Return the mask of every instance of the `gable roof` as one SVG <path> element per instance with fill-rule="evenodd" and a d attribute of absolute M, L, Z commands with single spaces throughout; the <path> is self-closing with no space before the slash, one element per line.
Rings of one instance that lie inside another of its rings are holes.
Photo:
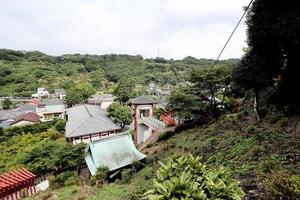
<path fill-rule="evenodd" d="M 76 137 L 97 133 L 118 130 L 122 128 L 119 125 L 115 124 L 111 118 L 109 118 L 105 112 L 101 110 L 99 106 L 91 105 L 84 104 L 67 109 L 68 122 L 66 124 L 66 137 L 68 138 L 72 137 Z"/>
<path fill-rule="evenodd" d="M 123 133 L 104 138 L 90 143 L 87 152 L 85 159 L 88 167 L 92 175 L 95 175 L 98 168 L 101 167 L 109 167 L 109 172 L 126 166 L 136 161 L 144 159 L 146 156 L 137 150 L 135 146 L 129 133 Z"/>
<path fill-rule="evenodd" d="M 144 96 L 141 96 L 134 98 L 130 100 L 129 101 L 133 104 L 141 105 L 142 104 L 155 104 L 158 102 L 154 100 L 153 100 L 151 96 L 146 95 L 142 95 Z"/>
<path fill-rule="evenodd" d="M 20 121 L 27 121 L 34 122 L 38 122 L 40 119 L 39 115 L 36 114 L 31 112 L 29 112 L 18 116 L 14 122 L 11 124 L 14 124 Z"/>

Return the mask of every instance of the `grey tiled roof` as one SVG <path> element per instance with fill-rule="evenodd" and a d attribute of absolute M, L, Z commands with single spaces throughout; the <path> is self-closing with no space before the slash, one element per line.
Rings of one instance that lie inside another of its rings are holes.
<path fill-rule="evenodd" d="M 9 119 L 13 119 L 17 117 L 17 115 L 21 114 L 23 113 L 17 112 L 14 110 L 0 110 L 0 121 Z"/>
<path fill-rule="evenodd" d="M 77 137 L 91 134 L 110 131 L 117 130 L 121 129 L 121 127 L 114 123 L 111 118 L 109 118 L 105 112 L 101 110 L 99 106 L 91 105 L 84 104 L 67 109 L 68 121 L 66 125 L 66 137 L 68 138 L 73 137 Z"/>
<path fill-rule="evenodd" d="M 129 101 L 133 104 L 153 104 L 157 103 L 156 101 L 151 98 L 151 96 L 143 95 L 144 96 L 140 96 L 132 99 Z"/>
<path fill-rule="evenodd" d="M 16 110 L 19 112 L 36 112 L 36 106 L 31 104 L 26 104 L 22 105 L 18 108 Z"/>

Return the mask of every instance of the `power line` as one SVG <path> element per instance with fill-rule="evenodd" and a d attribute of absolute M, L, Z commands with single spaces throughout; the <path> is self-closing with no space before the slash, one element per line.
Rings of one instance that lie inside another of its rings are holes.
<path fill-rule="evenodd" d="M 254 0 L 251 0 L 247 7 L 246 8 L 243 14 L 240 18 L 238 22 L 230 35 L 222 49 L 219 54 L 217 58 L 214 62 L 212 68 L 216 65 L 219 60 L 220 57 L 224 51 L 232 37 L 236 30 L 240 24 L 245 15 L 249 9 L 251 5 Z"/>

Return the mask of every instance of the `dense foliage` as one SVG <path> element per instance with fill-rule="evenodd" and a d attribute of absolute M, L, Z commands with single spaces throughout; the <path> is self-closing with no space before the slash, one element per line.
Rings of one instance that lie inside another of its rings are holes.
<path fill-rule="evenodd" d="M 0 142 L 6 140 L 10 139 L 13 136 L 25 134 L 31 133 L 32 134 L 38 134 L 42 132 L 46 132 L 50 127 L 56 123 L 56 121 L 52 121 L 48 122 L 40 122 L 38 123 L 21 126 L 18 126 L 10 127 L 0 131 Z"/>
<path fill-rule="evenodd" d="M 146 85 L 151 82 L 155 82 L 159 85 L 173 85 L 185 81 L 191 68 L 197 66 L 205 66 L 210 64 L 213 60 L 203 59 L 198 59 L 191 57 L 184 58 L 183 60 L 166 60 L 161 58 L 157 59 L 144 59 L 140 56 L 122 55 L 90 55 L 70 54 L 59 56 L 51 56 L 37 51 L 29 52 L 0 49 L 0 96 L 29 96 L 36 91 L 37 87 L 45 87 L 51 92 L 56 88 L 61 88 L 68 89 L 76 84 L 83 83 L 87 83 L 97 90 L 107 86 L 108 82 L 119 82 L 122 78 L 127 77 L 134 79 L 134 85 L 139 84 Z M 239 60 L 233 60 L 221 61 L 224 63 L 237 63 Z M 81 99 L 79 97 L 74 99 Z"/>
<path fill-rule="evenodd" d="M 115 102 L 110 105 L 107 110 L 108 114 L 114 121 L 116 123 L 122 127 L 123 128 L 127 125 L 131 124 L 133 120 L 133 114 L 131 110 L 128 106 L 123 106 L 118 103 Z"/>
<path fill-rule="evenodd" d="M 12 103 L 11 100 L 7 99 L 3 100 L 1 103 L 2 109 L 6 110 L 11 108 L 12 107 Z"/>
<path fill-rule="evenodd" d="M 38 175 L 43 175 L 51 173 L 58 174 L 62 172 L 70 170 L 74 170 L 78 171 L 85 163 L 84 156 L 85 148 L 85 144 L 72 145 L 63 140 L 61 141 L 42 141 L 36 145 L 30 150 L 26 152 L 19 158 L 18 162 L 23 165 Z"/>
<path fill-rule="evenodd" d="M 273 174 L 269 177 L 264 182 L 268 198 L 273 199 L 296 200 L 300 199 L 300 177 L 295 175 L 290 175 L 288 172 L 284 171 L 280 171 Z"/>
<path fill-rule="evenodd" d="M 88 83 L 80 83 L 82 84 L 77 84 L 68 88 L 67 89 L 66 101 L 68 105 L 68 106 L 72 106 L 78 104 L 86 103 L 88 98 L 93 94 L 95 93 L 95 89 Z"/>
<path fill-rule="evenodd" d="M 0 142 L 0 172 L 6 171 L 17 168 L 21 166 L 25 166 L 36 174 L 42 176 L 51 173 L 58 174 L 62 172 L 71 170 L 75 171 L 81 168 L 84 164 L 84 154 L 85 146 L 84 144 L 76 145 L 72 145 L 66 142 L 63 135 L 57 131 L 53 129 L 48 127 L 48 130 L 41 132 L 33 134 L 30 132 L 26 132 L 26 134 L 15 134 L 7 137 L 5 141 Z M 31 130 L 37 130 L 36 127 Z"/>
<path fill-rule="evenodd" d="M 244 193 L 239 186 L 239 182 L 232 179 L 224 168 L 210 169 L 201 163 L 200 157 L 194 157 L 190 154 L 169 161 L 166 165 L 161 163 L 161 167 L 157 170 L 157 177 L 154 181 L 154 189 L 148 192 L 148 198 L 151 200 L 187 199 L 185 200 L 194 199 L 212 200 L 217 199 L 240 200 L 244 197 Z"/>
<path fill-rule="evenodd" d="M 218 117 L 224 108 L 228 108 L 232 98 L 231 97 L 231 92 L 230 94 L 232 82 L 231 75 L 232 66 L 227 64 L 222 65 L 218 65 L 213 67 L 209 66 L 204 68 L 193 68 L 190 74 L 190 83 L 186 85 L 183 85 L 174 90 L 169 98 L 169 106 L 175 113 L 179 118 L 185 121 L 189 121 L 204 114 L 207 114 L 213 117 Z"/>
<path fill-rule="evenodd" d="M 254 1 L 247 18 L 248 32 L 248 38 L 247 40 L 249 47 L 245 55 L 242 60 L 241 64 L 235 71 L 234 76 L 237 83 L 245 88 L 254 90 L 256 97 L 259 95 L 268 98 L 273 103 L 283 106 L 288 106 L 292 112 L 300 113 L 300 98 L 299 79 L 300 69 L 298 66 L 298 61 L 300 45 L 299 34 L 300 36 L 300 10 L 299 3 L 295 1 L 265 0 Z"/>

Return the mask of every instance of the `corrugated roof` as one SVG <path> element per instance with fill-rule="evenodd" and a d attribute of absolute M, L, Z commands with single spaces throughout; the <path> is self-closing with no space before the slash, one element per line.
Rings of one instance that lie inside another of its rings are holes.
<path fill-rule="evenodd" d="M 136 161 L 144 159 L 146 156 L 137 150 L 133 142 L 129 133 L 122 133 L 124 134 L 119 134 L 107 137 L 90 143 L 85 159 L 89 169 L 92 175 L 95 175 L 98 168 L 101 167 L 109 167 L 109 172 L 126 166 Z"/>
<path fill-rule="evenodd" d="M 133 104 L 153 104 L 158 103 L 154 100 L 153 100 L 151 96 L 143 95 L 144 96 L 140 96 L 132 99 L 129 101 Z"/>
<path fill-rule="evenodd" d="M 76 137 L 97 133 L 110 131 L 117 130 L 121 129 L 121 127 L 114 123 L 112 119 L 108 117 L 106 113 L 105 112 L 101 110 L 99 106 L 91 105 L 84 104 L 84 105 L 77 106 L 67 109 L 68 121 L 66 125 L 66 137 Z"/>

